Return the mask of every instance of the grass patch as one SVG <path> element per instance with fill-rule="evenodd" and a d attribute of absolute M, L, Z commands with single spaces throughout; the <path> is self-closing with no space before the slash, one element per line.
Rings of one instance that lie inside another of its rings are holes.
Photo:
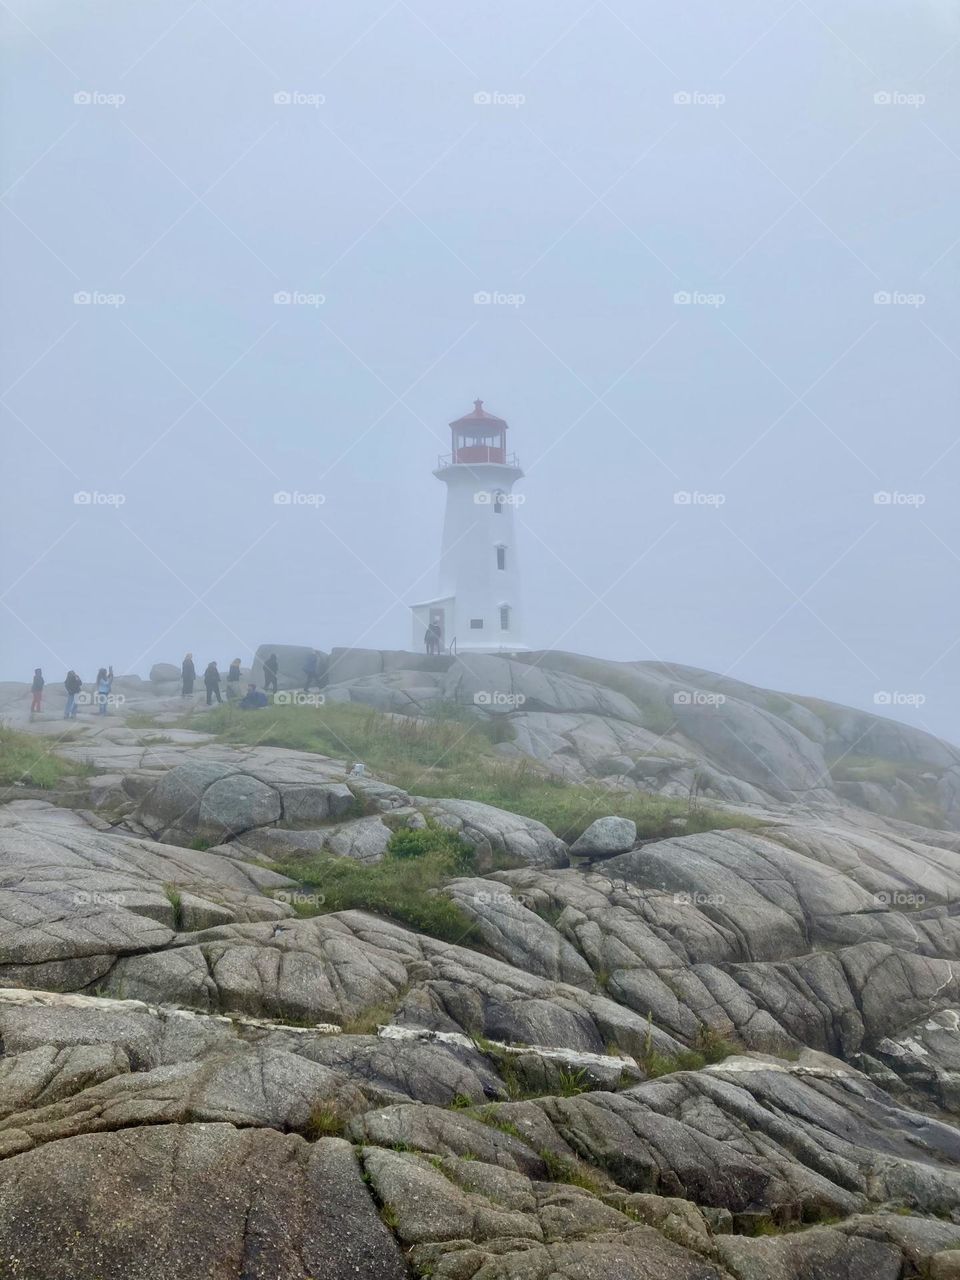
<path fill-rule="evenodd" d="M 157 728 L 161 727 L 156 714 L 140 711 L 129 713 L 125 718 L 125 723 L 127 727 L 134 728 Z"/>
<path fill-rule="evenodd" d="M 164 885 L 164 892 L 173 909 L 174 919 L 173 927 L 176 932 L 182 931 L 184 927 L 184 917 L 182 895 L 181 891 L 174 884 L 168 883 Z"/>
<path fill-rule="evenodd" d="M 480 939 L 473 921 L 454 903 L 436 891 L 451 878 L 473 871 L 474 854 L 472 849 L 450 833 L 441 832 L 432 846 L 412 857 L 405 843 L 405 853 L 398 854 L 390 849 L 379 864 L 366 866 L 350 859 L 321 854 L 310 860 L 297 860 L 277 864 L 278 870 L 314 890 L 322 901 L 297 908 L 299 914 L 309 916 L 353 909 L 371 912 L 448 942 L 470 945 Z M 401 835 L 398 831 L 391 840 L 391 845 Z"/>
<path fill-rule="evenodd" d="M 341 1136 L 346 1123 L 345 1119 L 336 1108 L 324 1103 L 318 1103 L 312 1109 L 304 1129 L 304 1136 L 312 1142 L 324 1137 Z"/>
<path fill-rule="evenodd" d="M 553 1182 L 576 1186 L 599 1195 L 603 1189 L 598 1180 L 585 1169 L 575 1164 L 568 1159 L 546 1149 L 541 1149 L 538 1154 L 546 1167 L 548 1179 Z"/>
<path fill-rule="evenodd" d="M 352 704 L 332 704 L 319 707 L 274 707 L 256 716 L 225 706 L 194 718 L 192 727 L 215 734 L 224 742 L 272 745 L 315 752 L 343 760 L 361 760 L 383 778 L 419 796 L 478 801 L 540 821 L 565 840 L 572 843 L 597 817 L 613 814 L 635 820 L 641 839 L 735 827 L 748 828 L 764 825 L 754 818 L 718 810 L 682 798 L 664 797 L 642 792 L 616 792 L 572 784 L 550 774 L 530 760 L 507 761 L 492 753 L 491 736 L 500 730 L 451 710 L 420 719 L 384 714 Z M 675 819 L 685 820 L 679 831 Z"/>
<path fill-rule="evenodd" d="M 653 1035 L 652 1016 L 648 1014 L 648 1023 L 640 1065 L 647 1079 L 655 1079 L 674 1072 L 686 1070 L 699 1070 L 709 1064 L 717 1063 L 740 1051 L 739 1046 L 723 1037 L 705 1024 L 700 1025 L 693 1047 L 681 1050 L 674 1054 L 663 1053 L 653 1046 Z"/>
<path fill-rule="evenodd" d="M 65 760 L 54 753 L 59 742 L 69 740 L 66 730 L 63 738 L 41 737 L 0 725 L 0 786 L 8 787 L 18 783 L 23 785 L 46 789 L 54 788 L 67 776 L 87 776 L 96 771 L 90 763 Z"/>
<path fill-rule="evenodd" d="M 516 1125 L 510 1120 L 499 1117 L 497 1113 L 489 1108 L 481 1108 L 472 1113 L 473 1117 L 480 1122 L 520 1141 L 526 1143 L 525 1137 Z"/>

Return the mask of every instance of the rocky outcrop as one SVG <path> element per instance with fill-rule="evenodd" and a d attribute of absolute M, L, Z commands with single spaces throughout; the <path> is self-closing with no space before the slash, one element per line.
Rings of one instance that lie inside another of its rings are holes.
<path fill-rule="evenodd" d="M 472 801 L 421 798 L 339 760 L 271 747 L 230 747 L 176 726 L 161 736 L 117 719 L 62 747 L 86 772 L 57 793 L 58 805 L 20 798 L 0 807 L 0 1272 L 24 1279 L 303 1280 L 310 1275 L 532 1280 L 608 1275 L 631 1280 L 886 1280 L 951 1276 L 960 1244 L 960 1130 L 949 1119 L 958 1112 L 960 967 L 958 838 L 841 804 L 832 782 L 814 784 L 810 769 L 847 728 L 797 700 L 764 704 L 760 692 L 649 664 L 585 664 L 561 655 L 472 663 L 341 651 L 329 667 L 331 699 L 397 698 L 421 715 L 420 689 L 518 726 L 502 754 L 520 751 L 538 716 L 549 723 L 551 766 L 602 780 L 592 825 L 569 867 L 567 845 L 537 821 Z M 474 848 L 473 868 L 423 896 L 430 907 L 457 906 L 443 940 L 373 911 L 326 911 L 321 883 L 305 887 L 274 870 L 323 853 L 322 873 L 377 874 L 395 827 L 444 826 Z M 639 841 L 632 823 L 617 817 L 617 792 L 655 777 L 663 794 L 682 785 L 740 792 L 761 824 Z M 725 747 L 719 721 L 698 722 L 728 704 L 673 698 L 684 690 L 738 700 L 733 724 L 765 764 L 749 767 Z M 475 701 L 496 678 L 515 703 Z M 786 762 L 780 799 L 765 770 Z"/>

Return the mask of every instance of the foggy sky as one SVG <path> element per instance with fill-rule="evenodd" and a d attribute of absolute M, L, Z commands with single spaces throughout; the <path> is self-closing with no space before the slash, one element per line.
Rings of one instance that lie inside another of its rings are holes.
<path fill-rule="evenodd" d="M 519 520 L 529 643 L 620 659 L 658 659 L 707 667 L 751 682 L 877 709 L 876 693 L 921 694 L 923 705 L 895 707 L 897 717 L 960 741 L 957 465 L 960 24 L 951 5 L 897 0 L 743 0 L 506 2 L 242 0 L 9 0 L 3 14 L 3 469 L 0 678 L 27 680 L 38 663 L 54 681 L 73 665 L 89 680 L 100 663 L 145 675 L 154 660 L 249 658 L 260 642 L 407 647 L 408 603 L 434 593 L 444 490 L 430 472 L 449 441 L 446 425 L 478 397 L 507 421 L 527 474 Z M 276 505 L 276 491 L 323 495 L 323 504 Z M 324 295 L 322 305 L 275 304 L 276 292 Z M 74 503 L 75 492 L 122 495 L 124 504 Z M 74 303 L 74 294 L 124 295 L 123 305 Z M 477 292 L 524 296 L 522 304 L 473 302 Z M 681 292 L 725 301 L 675 303 Z M 877 305 L 877 292 L 913 299 Z"/>

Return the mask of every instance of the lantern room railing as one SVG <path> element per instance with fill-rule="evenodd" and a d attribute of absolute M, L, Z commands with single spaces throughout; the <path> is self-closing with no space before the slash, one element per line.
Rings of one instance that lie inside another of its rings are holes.
<path fill-rule="evenodd" d="M 515 453 L 507 454 L 503 448 L 484 446 L 467 446 L 459 448 L 455 454 L 442 455 L 438 457 L 438 470 L 454 465 L 464 465 L 490 463 L 520 468 L 519 456 Z"/>

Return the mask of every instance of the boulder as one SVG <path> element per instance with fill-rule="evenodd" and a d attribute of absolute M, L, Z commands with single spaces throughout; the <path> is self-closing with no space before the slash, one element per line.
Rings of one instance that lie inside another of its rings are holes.
<path fill-rule="evenodd" d="M 150 670 L 149 679 L 152 684 L 167 684 L 180 681 L 181 675 L 181 670 L 179 666 L 169 663 L 154 663 Z"/>
<path fill-rule="evenodd" d="M 613 855 L 630 851 L 636 842 L 637 834 L 636 823 L 632 820 L 616 816 L 605 816 L 593 821 L 570 848 L 571 855 Z"/>

